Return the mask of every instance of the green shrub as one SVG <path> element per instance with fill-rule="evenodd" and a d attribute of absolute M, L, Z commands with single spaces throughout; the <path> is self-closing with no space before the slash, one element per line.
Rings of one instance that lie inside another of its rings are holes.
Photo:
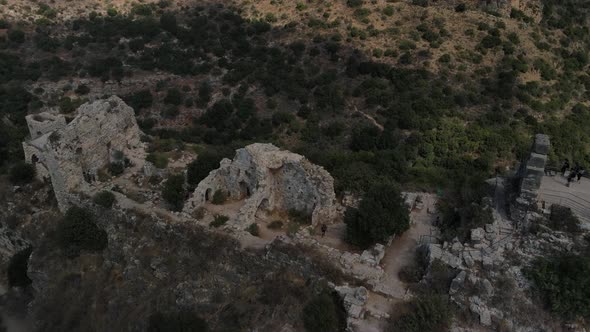
<path fill-rule="evenodd" d="M 572 319 L 578 316 L 586 318 L 590 317 L 590 257 L 569 254 L 562 256 L 537 259 L 526 273 L 529 278 L 533 280 L 535 289 L 538 291 L 548 309 L 555 313 L 560 315 L 567 319 Z"/>
<path fill-rule="evenodd" d="M 580 223 L 579 219 L 575 216 L 570 208 L 562 206 L 556 205 L 551 205 L 551 214 L 549 220 L 549 227 L 555 230 L 561 231 L 574 232 L 578 232 L 580 229 Z"/>
<path fill-rule="evenodd" d="M 394 7 L 390 5 L 387 5 L 383 10 L 383 14 L 387 16 L 392 16 L 394 13 Z"/>
<path fill-rule="evenodd" d="M 260 234 L 260 232 L 258 224 L 254 223 L 252 223 L 247 229 L 247 230 L 251 235 L 255 236 L 259 236 Z"/>
<path fill-rule="evenodd" d="M 118 15 L 118 13 L 116 9 L 112 7 L 108 7 L 110 8 L 107 8 L 107 15 L 111 17 L 114 17 Z"/>
<path fill-rule="evenodd" d="M 345 330 L 346 323 L 345 322 L 343 310 L 338 296 L 325 291 L 316 296 L 307 303 L 303 309 L 302 316 L 305 328 L 307 332 L 336 332 Z"/>
<path fill-rule="evenodd" d="M 226 152 L 221 152 L 218 150 L 208 149 L 198 154 L 197 159 L 193 161 L 188 165 L 187 170 L 187 180 L 188 184 L 192 186 L 196 186 L 200 182 L 213 170 L 219 167 L 220 161 L 226 156 Z"/>
<path fill-rule="evenodd" d="M 167 167 L 168 163 L 168 157 L 161 153 L 154 152 L 147 155 L 146 160 L 152 163 L 153 163 L 156 168 L 163 169 Z"/>
<path fill-rule="evenodd" d="M 74 92 L 79 95 L 85 95 L 89 93 L 90 92 L 90 88 L 86 85 L 84 84 L 80 84 L 75 90 Z"/>
<path fill-rule="evenodd" d="M 205 332 L 209 331 L 206 321 L 197 316 L 197 314 L 191 311 L 179 311 L 181 312 L 163 313 L 158 312 L 150 315 L 148 325 L 147 332 Z"/>
<path fill-rule="evenodd" d="M 415 5 L 421 6 L 423 7 L 427 7 L 429 5 L 429 1 L 427 0 L 412 0 L 412 4 Z"/>
<path fill-rule="evenodd" d="M 458 12 L 465 12 L 467 8 L 466 7 L 465 3 L 460 3 L 455 7 L 455 11 Z"/>
<path fill-rule="evenodd" d="M 404 332 L 442 331 L 447 331 L 450 327 L 452 317 L 452 313 L 447 296 L 443 295 L 422 295 L 410 303 L 410 310 L 399 318 L 392 321 L 387 331 Z"/>
<path fill-rule="evenodd" d="M 27 276 L 28 262 L 29 257 L 32 252 L 32 246 L 17 253 L 10 259 L 7 270 L 7 274 L 8 282 L 10 287 L 25 287 L 31 284 L 32 280 Z"/>
<path fill-rule="evenodd" d="M 111 175 L 116 176 L 120 175 L 124 172 L 125 166 L 123 162 L 111 162 L 109 165 L 109 171 Z"/>
<path fill-rule="evenodd" d="M 177 88 L 172 88 L 170 89 L 169 89 L 165 98 L 164 99 L 164 103 L 177 106 L 181 105 L 183 101 L 183 95 L 181 91 Z"/>
<path fill-rule="evenodd" d="M 108 244 L 108 238 L 106 232 L 98 227 L 95 223 L 93 214 L 86 209 L 75 206 L 68 209 L 63 219 L 57 229 L 58 242 L 61 248 L 65 250 L 66 254 L 71 257 L 79 255 L 82 250 L 94 252 L 104 250 Z"/>
<path fill-rule="evenodd" d="M 185 193 L 184 184 L 185 180 L 184 175 L 180 174 L 169 176 L 164 184 L 164 188 L 162 190 L 162 196 L 164 199 L 170 206 L 172 211 L 180 211 L 184 204 Z"/>
<path fill-rule="evenodd" d="M 12 167 L 11 168 L 9 174 L 9 178 L 11 182 L 16 185 L 24 184 L 29 183 L 34 179 L 36 174 L 36 170 L 34 166 L 30 164 L 23 162 L 19 162 Z"/>
<path fill-rule="evenodd" d="M 347 6 L 353 8 L 362 6 L 364 4 L 364 0 L 347 0 Z"/>
<path fill-rule="evenodd" d="M 227 198 L 227 193 L 223 190 L 220 189 L 216 190 L 212 198 L 212 204 L 219 205 L 221 205 L 225 203 Z"/>
<path fill-rule="evenodd" d="M 225 224 L 229 219 L 229 217 L 222 215 L 217 215 L 213 217 L 215 218 L 214 219 L 209 225 L 210 227 L 217 228 Z"/>
<path fill-rule="evenodd" d="M 275 220 L 273 221 L 267 225 L 267 228 L 274 230 L 281 229 L 283 226 L 283 222 L 280 220 Z"/>
<path fill-rule="evenodd" d="M 112 192 L 108 191 L 102 191 L 94 195 L 93 201 L 94 203 L 106 208 L 111 208 L 114 203 L 115 203 L 116 199 L 115 195 Z"/>
<path fill-rule="evenodd" d="M 372 186 L 364 196 L 359 205 L 358 209 L 350 208 L 346 211 L 345 218 L 347 230 L 347 241 L 353 244 L 363 247 L 367 247 L 377 242 L 382 242 L 387 240 L 391 235 L 404 233 L 409 227 L 409 212 L 397 187 L 389 183 L 380 183 Z"/>
<path fill-rule="evenodd" d="M 14 29 L 10 29 L 8 33 L 8 40 L 10 40 L 12 42 L 19 44 L 23 43 L 25 40 L 25 34 L 22 30 Z"/>

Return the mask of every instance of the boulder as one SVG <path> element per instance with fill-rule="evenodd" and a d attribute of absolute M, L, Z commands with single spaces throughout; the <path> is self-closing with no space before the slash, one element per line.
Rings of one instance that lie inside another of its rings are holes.
<path fill-rule="evenodd" d="M 450 296 L 458 292 L 464 285 L 465 280 L 466 276 L 466 271 L 461 271 L 452 281 L 450 287 L 449 292 Z"/>
<path fill-rule="evenodd" d="M 471 241 L 475 243 L 479 243 L 484 239 L 484 235 L 485 233 L 483 228 L 477 228 L 471 230 Z"/>

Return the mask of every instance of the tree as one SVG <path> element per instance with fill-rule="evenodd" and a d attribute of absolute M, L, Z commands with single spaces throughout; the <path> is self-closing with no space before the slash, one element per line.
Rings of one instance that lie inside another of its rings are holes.
<path fill-rule="evenodd" d="M 30 183 L 34 179 L 36 172 L 35 167 L 32 165 L 21 161 L 15 165 L 10 169 L 9 180 L 14 184 L 23 184 Z"/>
<path fill-rule="evenodd" d="M 364 196 L 358 208 L 359 209 L 350 208 L 346 211 L 345 220 L 347 227 L 347 241 L 353 244 L 363 247 L 367 247 L 377 242 L 382 242 L 387 240 L 391 236 L 401 234 L 409 228 L 409 212 L 399 191 L 396 186 L 390 183 L 379 183 L 372 186 Z"/>
<path fill-rule="evenodd" d="M 8 39 L 13 42 L 19 44 L 23 43 L 25 40 L 25 33 L 21 30 L 10 30 L 8 33 Z"/>
<path fill-rule="evenodd" d="M 192 161 L 188 166 L 187 171 L 187 180 L 188 184 L 192 186 L 196 186 L 200 182 L 213 170 L 219 167 L 219 163 L 225 155 L 222 153 L 216 152 L 212 150 L 206 150 L 199 154 L 196 160 Z"/>
<path fill-rule="evenodd" d="M 101 191 L 94 196 L 93 201 L 95 203 L 103 207 L 107 208 L 111 208 L 116 199 L 115 195 L 112 192 L 108 191 Z"/>
<path fill-rule="evenodd" d="M 546 305 L 551 311 L 560 315 L 567 319 L 572 319 L 577 316 L 581 316 L 585 318 L 590 317 L 590 258 L 580 255 L 567 254 L 567 255 L 549 258 L 540 258 L 533 262 L 533 265 L 527 273 L 528 277 L 532 279 L 535 287 L 541 295 Z"/>
<path fill-rule="evenodd" d="M 108 246 L 108 238 L 106 232 L 98 227 L 94 221 L 94 216 L 86 209 L 74 206 L 68 209 L 63 219 L 59 225 L 57 231 L 59 245 L 65 250 L 68 256 L 78 256 L 81 250 L 94 251 L 102 251 Z"/>
<path fill-rule="evenodd" d="M 180 311 L 182 312 L 168 313 L 162 313 L 158 312 L 151 315 L 149 318 L 148 332 L 205 332 L 209 331 L 207 323 L 193 312 L 189 311 Z"/>
<path fill-rule="evenodd" d="M 184 202 L 185 192 L 184 185 L 185 179 L 182 174 L 176 174 L 169 177 L 164 184 L 164 187 L 162 191 L 162 195 L 164 199 L 169 203 L 172 211 L 178 211 L 182 209 Z"/>
<path fill-rule="evenodd" d="M 309 301 L 303 309 L 303 320 L 306 331 L 311 332 L 335 332 L 345 330 L 342 325 L 345 320 L 342 309 L 337 296 L 326 291 L 324 291 Z"/>

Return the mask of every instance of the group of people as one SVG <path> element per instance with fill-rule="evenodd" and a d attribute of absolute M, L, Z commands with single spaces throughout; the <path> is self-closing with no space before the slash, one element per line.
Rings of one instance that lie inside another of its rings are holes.
<path fill-rule="evenodd" d="M 561 171 L 562 174 L 565 178 L 567 170 L 571 170 L 570 171 L 567 177 L 567 186 L 569 187 L 572 182 L 577 178 L 577 182 L 579 182 L 582 176 L 584 175 L 585 171 L 581 166 L 576 163 L 575 167 L 574 167 L 570 169 L 570 164 L 568 159 L 565 159 L 565 160 L 562 166 Z"/>

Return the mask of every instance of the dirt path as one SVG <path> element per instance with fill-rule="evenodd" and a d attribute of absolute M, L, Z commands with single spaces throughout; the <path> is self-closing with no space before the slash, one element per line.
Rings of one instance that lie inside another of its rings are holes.
<path fill-rule="evenodd" d="M 436 211 L 436 196 L 431 194 L 422 194 L 424 206 L 421 210 L 411 212 L 411 218 L 412 224 L 409 230 L 399 237 L 395 239 L 391 245 L 386 249 L 385 255 L 381 263 L 385 271 L 379 287 L 392 296 L 390 300 L 381 295 L 375 294 L 371 294 L 367 306 L 371 309 L 382 312 L 390 313 L 391 308 L 393 304 L 406 299 L 407 286 L 399 277 L 399 273 L 402 268 L 412 263 L 415 259 L 415 250 L 419 243 L 421 236 L 430 234 L 436 230 L 432 223 L 436 218 L 436 214 L 429 213 L 426 211 Z"/>
<path fill-rule="evenodd" d="M 360 114 L 367 119 L 381 131 L 385 130 L 384 129 L 383 125 L 382 125 L 376 121 L 374 117 L 362 111 L 358 110 L 359 109 L 355 106 L 354 105 L 354 110 L 358 113 Z"/>

